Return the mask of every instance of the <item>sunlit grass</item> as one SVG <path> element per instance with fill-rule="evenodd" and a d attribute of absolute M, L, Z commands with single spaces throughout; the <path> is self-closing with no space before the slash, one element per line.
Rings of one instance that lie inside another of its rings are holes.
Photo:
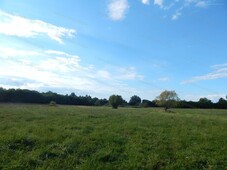
<path fill-rule="evenodd" d="M 176 109 L 171 113 L 166 113 L 161 109 L 145 108 L 126 108 L 112 109 L 108 107 L 87 107 L 65 106 L 23 105 L 0 105 L 0 169 L 71 169 L 174 169 L 223 169 L 227 168 L 227 110 Z"/>

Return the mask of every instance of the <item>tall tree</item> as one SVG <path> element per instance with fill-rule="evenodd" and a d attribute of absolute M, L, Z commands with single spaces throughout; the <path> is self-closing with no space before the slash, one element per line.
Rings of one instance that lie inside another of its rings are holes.
<path fill-rule="evenodd" d="M 212 101 L 204 97 L 205 98 L 200 98 L 198 102 L 198 104 L 199 108 L 212 108 L 213 106 L 213 105 Z"/>
<path fill-rule="evenodd" d="M 175 106 L 179 100 L 177 93 L 174 91 L 170 91 L 166 90 L 162 92 L 156 99 L 156 104 L 159 106 L 161 106 L 165 108 L 165 112 L 166 111 L 170 108 Z"/>
<path fill-rule="evenodd" d="M 139 96 L 135 95 L 131 97 L 129 103 L 131 106 L 139 106 L 141 102 L 141 98 Z"/>
<path fill-rule="evenodd" d="M 227 100 L 226 100 L 222 98 L 220 98 L 218 102 L 216 104 L 217 108 L 222 109 L 227 109 Z"/>
<path fill-rule="evenodd" d="M 121 105 L 123 102 L 123 100 L 121 96 L 119 95 L 111 95 L 109 98 L 109 102 L 113 109 L 117 109 L 119 105 Z"/>

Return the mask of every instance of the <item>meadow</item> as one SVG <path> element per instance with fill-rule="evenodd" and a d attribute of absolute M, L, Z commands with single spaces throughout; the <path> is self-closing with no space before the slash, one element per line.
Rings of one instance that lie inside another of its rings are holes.
<path fill-rule="evenodd" d="M 126 108 L 112 109 L 108 107 L 59 106 L 37 105 L 9 104 L 0 104 L 0 169 L 89 169 L 155 169 L 153 170 L 163 169 L 227 169 L 227 110 L 203 109 L 172 109 L 172 112 L 166 112 L 160 108 Z"/>

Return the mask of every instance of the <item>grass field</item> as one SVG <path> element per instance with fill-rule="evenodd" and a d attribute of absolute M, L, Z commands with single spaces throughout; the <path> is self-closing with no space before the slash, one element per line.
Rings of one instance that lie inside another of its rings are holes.
<path fill-rule="evenodd" d="M 227 169 L 227 110 L 210 110 L 188 109 L 173 109 L 173 113 L 165 113 L 162 109 L 146 108 L 120 108 L 116 110 L 106 107 L 93 107 L 59 106 L 55 107 L 40 105 L 24 105 L 2 104 L 0 106 L 0 169 L 100 169 L 104 170 L 109 169 L 193 169 Z"/>

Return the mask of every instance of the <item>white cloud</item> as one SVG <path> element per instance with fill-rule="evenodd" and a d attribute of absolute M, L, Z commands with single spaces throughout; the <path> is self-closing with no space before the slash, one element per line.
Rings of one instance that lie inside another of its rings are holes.
<path fill-rule="evenodd" d="M 127 11 L 129 8 L 129 4 L 127 0 L 111 0 L 108 6 L 108 14 L 111 19 L 115 21 L 121 20 L 124 19 L 125 15 L 126 15 Z"/>
<path fill-rule="evenodd" d="M 172 20 L 177 20 L 182 14 L 184 9 L 190 7 L 196 7 L 205 8 L 209 5 L 210 0 L 173 0 L 169 1 L 161 0 L 154 0 L 153 3 L 153 4 L 158 6 L 161 10 L 166 11 L 172 9 L 176 11 L 171 17 Z M 121 20 L 124 19 L 127 12 L 129 8 L 129 5 L 128 0 L 109 0 L 108 10 L 108 14 L 111 19 L 115 21 Z M 149 5 L 151 1 L 149 0 L 140 0 L 142 4 Z M 165 17 L 167 16 L 165 15 L 164 15 Z"/>
<path fill-rule="evenodd" d="M 0 58 L 8 58 L 18 56 L 23 57 L 30 56 L 34 56 L 39 55 L 39 52 L 26 50 L 20 50 L 12 48 L 0 46 Z"/>
<path fill-rule="evenodd" d="M 143 80 L 144 77 L 142 75 L 138 74 L 135 68 L 133 67 L 120 67 L 118 68 L 117 69 L 117 73 L 118 73 L 116 77 L 114 78 L 121 80 Z"/>
<path fill-rule="evenodd" d="M 0 10 L 0 33 L 3 34 L 12 36 L 25 37 L 34 37 L 38 36 L 45 35 L 54 40 L 62 44 L 63 42 L 62 38 L 67 37 L 73 37 L 76 31 L 73 29 L 69 29 L 53 25 L 40 20 L 34 20 L 18 16 L 19 15 L 14 15 L 4 12 Z"/>
<path fill-rule="evenodd" d="M 154 0 L 154 5 L 155 5 L 159 6 L 161 10 L 165 11 L 170 10 L 174 10 L 175 12 L 171 17 L 172 20 L 177 20 L 183 13 L 185 8 L 194 7 L 205 8 L 209 6 L 207 5 L 211 5 L 210 2 L 210 0 L 173 0 L 169 1 L 161 0 Z M 163 18 L 166 18 L 167 15 L 169 15 L 169 14 L 165 14 Z M 142 0 L 143 3 L 148 1 L 146 1 L 146 0 Z"/>
<path fill-rule="evenodd" d="M 157 5 L 161 8 L 163 8 L 163 0 L 154 0 L 154 5 Z"/>
<path fill-rule="evenodd" d="M 38 68 L 45 70 L 53 71 L 57 71 L 60 75 L 60 73 L 64 73 L 71 72 L 77 70 L 83 70 L 83 68 L 84 67 L 80 66 L 78 58 L 72 57 L 70 58 L 56 57 L 55 58 L 42 61 L 41 62 Z"/>
<path fill-rule="evenodd" d="M 220 68 L 227 67 L 227 63 L 222 63 L 224 64 L 219 64 L 211 66 L 211 68 L 216 69 Z"/>
<path fill-rule="evenodd" d="M 142 0 L 141 2 L 146 5 L 149 5 L 150 1 L 151 0 Z"/>
<path fill-rule="evenodd" d="M 92 76 L 95 77 L 99 77 L 105 80 L 110 80 L 110 79 L 118 82 L 121 81 L 125 81 L 132 80 L 130 81 L 137 80 L 143 80 L 143 75 L 138 74 L 135 68 L 133 67 L 119 67 L 109 66 L 108 69 L 104 70 L 98 70 L 96 75 Z"/>
<path fill-rule="evenodd" d="M 4 58 L 3 62 L 0 62 L 0 69 L 1 67 L 0 75 L 1 87 L 24 88 L 36 90 L 45 89 L 59 89 L 59 91 L 64 91 L 64 89 L 68 89 L 72 91 L 80 91 L 84 94 L 94 94 L 97 96 L 112 95 L 110 94 L 115 93 L 130 97 L 130 95 L 137 94 L 139 93 L 137 89 L 129 85 L 127 81 L 139 81 L 144 77 L 138 73 L 134 67 L 116 67 L 112 66 L 106 69 L 98 68 L 98 69 L 91 66 L 85 66 L 81 65 L 80 61 L 80 57 L 66 53 L 66 52 L 51 50 L 44 51 L 40 50 L 36 50 L 33 54 L 33 50 L 22 50 L 1 46 L 0 51 L 4 51 L 7 55 L 8 53 L 13 57 Z M 28 54 L 25 57 L 24 54 Z M 2 78 L 5 81 L 1 81 Z"/>
<path fill-rule="evenodd" d="M 172 17 L 171 19 L 173 20 L 177 20 L 181 15 L 181 12 L 176 12 Z"/>
<path fill-rule="evenodd" d="M 191 78 L 191 79 L 183 81 L 182 84 L 186 84 L 193 83 L 198 81 L 211 80 L 225 78 L 227 78 L 227 63 L 223 63 L 225 64 L 215 65 L 210 67 L 213 68 L 213 71 L 207 74 L 200 76 L 196 76 Z"/>
<path fill-rule="evenodd" d="M 78 56 L 74 56 L 67 53 L 61 51 L 51 50 L 47 50 L 46 53 L 49 54 L 57 55 L 70 57 L 74 57 L 79 59 L 79 57 Z"/>

